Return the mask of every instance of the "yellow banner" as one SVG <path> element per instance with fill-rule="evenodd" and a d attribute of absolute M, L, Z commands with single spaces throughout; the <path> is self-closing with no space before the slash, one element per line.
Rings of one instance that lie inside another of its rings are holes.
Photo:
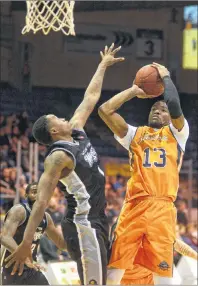
<path fill-rule="evenodd" d="M 108 176 L 117 176 L 115 175 L 120 174 L 121 176 L 130 177 L 131 175 L 130 168 L 129 164 L 121 163 L 113 163 L 110 162 L 105 164 L 105 174 Z"/>

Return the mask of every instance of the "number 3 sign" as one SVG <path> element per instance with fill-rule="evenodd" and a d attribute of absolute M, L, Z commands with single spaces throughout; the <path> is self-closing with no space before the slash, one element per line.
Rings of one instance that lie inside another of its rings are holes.
<path fill-rule="evenodd" d="M 136 43 L 136 54 L 137 58 L 160 59 L 162 58 L 163 34 L 163 31 L 158 30 L 142 29 L 137 29 L 136 34 L 136 38 L 137 42 Z"/>

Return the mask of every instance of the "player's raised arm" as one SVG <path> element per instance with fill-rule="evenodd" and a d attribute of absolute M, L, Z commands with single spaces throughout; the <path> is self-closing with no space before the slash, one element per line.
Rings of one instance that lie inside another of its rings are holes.
<path fill-rule="evenodd" d="M 19 275 L 23 273 L 24 262 L 26 258 L 31 256 L 31 246 L 34 234 L 43 217 L 48 204 L 53 194 L 55 188 L 61 175 L 62 170 L 66 168 L 73 169 L 73 165 L 74 163 L 72 159 L 63 151 L 56 151 L 46 158 L 44 166 L 44 172 L 39 180 L 38 189 L 37 199 L 33 207 L 24 235 L 22 243 L 19 246 L 11 255 L 7 257 L 5 261 L 9 261 L 12 265 L 15 261 L 15 264 L 13 269 L 13 273 L 16 273 L 17 269 L 20 268 Z"/>
<path fill-rule="evenodd" d="M 164 99 L 168 107 L 171 118 L 172 123 L 175 128 L 180 131 L 184 126 L 185 120 L 181 107 L 180 102 L 179 95 L 177 90 L 175 86 L 170 77 L 170 74 L 166 67 L 156 63 L 153 63 L 152 67 L 154 67 L 158 70 L 159 74 L 163 81 L 165 90 L 164 93 Z"/>
<path fill-rule="evenodd" d="M 115 58 L 116 53 L 122 48 L 120 47 L 114 50 L 114 45 L 113 43 L 109 49 L 106 45 L 104 52 L 104 53 L 100 52 L 102 59 L 102 60 L 97 69 L 90 83 L 85 92 L 84 98 L 82 102 L 76 110 L 73 117 L 71 118 L 70 122 L 72 126 L 72 128 L 83 128 L 85 125 L 87 120 L 92 112 L 98 101 L 101 95 L 101 93 L 102 85 L 106 69 L 110 66 L 113 65 L 118 62 L 124 61 L 124 58 Z"/>
<path fill-rule="evenodd" d="M 126 102 L 137 96 L 139 97 L 146 98 L 147 96 L 137 85 L 133 85 L 132 87 L 123 91 L 119 93 L 109 100 L 100 106 L 98 110 L 99 115 L 103 121 L 104 121 L 114 134 L 120 138 L 122 138 L 126 136 L 128 131 L 128 125 L 124 119 L 124 118 L 119 115 L 116 111 Z"/>
<path fill-rule="evenodd" d="M 64 250 L 68 249 L 67 248 L 67 246 L 63 236 L 62 232 L 60 233 L 55 226 L 53 221 L 51 217 L 48 213 L 46 213 L 47 217 L 48 224 L 46 229 L 45 232 L 50 240 L 52 240 L 57 247 L 58 248 Z"/>

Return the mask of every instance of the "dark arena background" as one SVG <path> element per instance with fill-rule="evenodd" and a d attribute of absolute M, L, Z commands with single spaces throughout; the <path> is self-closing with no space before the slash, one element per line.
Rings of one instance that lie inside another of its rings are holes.
<path fill-rule="evenodd" d="M 106 179 L 105 191 L 107 202 L 106 213 L 111 227 L 119 215 L 125 196 L 127 181 L 130 176 L 127 151 L 114 139 L 113 135 L 98 115 L 98 107 L 117 93 L 131 86 L 138 70 L 142 66 L 156 62 L 166 66 L 170 72 L 172 79 L 178 90 L 182 109 L 190 127 L 190 134 L 187 144 L 180 175 L 180 183 L 177 198 L 175 202 L 178 211 L 177 220 L 177 236 L 197 251 L 198 245 L 197 231 L 198 173 L 197 147 L 198 121 L 198 74 L 197 43 L 198 26 L 197 19 L 198 3 L 193 1 L 76 1 L 74 9 L 75 36 L 67 36 L 60 31 L 56 32 L 52 31 L 46 36 L 40 31 L 35 34 L 31 31 L 23 36 L 21 32 L 25 25 L 26 7 L 26 1 L 1 1 L 0 60 L 1 75 L 0 80 L 0 142 L 1 148 L 0 159 L 1 163 L 0 172 L 1 201 L 0 206 L 2 227 L 6 212 L 15 204 L 26 201 L 25 192 L 27 184 L 38 180 L 43 170 L 46 147 L 35 142 L 31 132 L 34 121 L 43 114 L 54 114 L 59 117 L 70 119 L 73 113 L 82 100 L 86 89 L 100 61 L 100 51 L 114 42 L 116 47 L 122 46 L 119 56 L 125 57 L 125 61 L 109 68 L 103 83 L 101 98 L 86 124 L 85 130 L 100 157 L 100 164 L 105 173 Z M 51 284 L 62 285 L 78 284 L 78 277 L 75 263 L 70 258 L 67 252 L 58 250 L 54 244 L 44 234 L 38 253 L 38 261 L 45 266 L 47 270 L 46 274 Z M 119 108 L 119 112 L 130 125 L 141 126 L 147 123 L 149 111 L 155 99 L 140 99 L 136 98 Z M 175 271 L 172 280 L 164 284 L 197 285 L 197 262 L 182 256 L 175 252 L 174 257 Z M 67 208 L 67 202 L 60 188 L 56 188 L 47 210 L 51 215 L 58 230 L 61 231 L 60 223 Z"/>

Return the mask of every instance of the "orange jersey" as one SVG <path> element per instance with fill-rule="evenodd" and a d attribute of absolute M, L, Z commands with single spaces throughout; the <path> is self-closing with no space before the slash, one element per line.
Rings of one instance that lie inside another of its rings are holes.
<path fill-rule="evenodd" d="M 155 129 L 147 126 L 136 128 L 129 125 L 129 131 L 125 138 L 120 139 L 116 138 L 123 146 L 129 150 L 130 164 L 132 175 L 128 182 L 127 186 L 126 201 L 129 201 L 135 198 L 145 196 L 169 197 L 174 201 L 176 197 L 179 184 L 179 171 L 181 167 L 185 146 L 189 132 L 188 122 L 185 119 L 185 124 L 183 128 L 179 133 L 172 125 L 162 127 L 161 129 Z"/>

